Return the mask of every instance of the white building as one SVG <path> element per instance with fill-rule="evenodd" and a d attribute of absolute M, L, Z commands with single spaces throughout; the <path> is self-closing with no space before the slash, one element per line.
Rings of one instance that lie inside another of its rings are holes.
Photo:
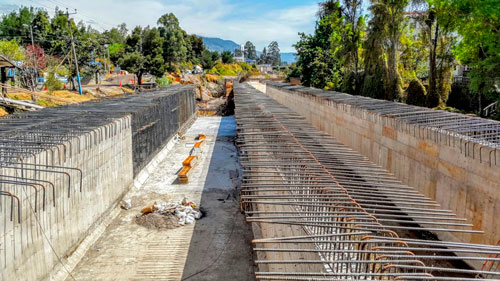
<path fill-rule="evenodd" d="M 244 45 L 240 45 L 241 49 L 241 56 L 235 56 L 233 57 L 234 61 L 239 62 L 245 62 L 245 58 L 244 55 L 245 49 Z"/>

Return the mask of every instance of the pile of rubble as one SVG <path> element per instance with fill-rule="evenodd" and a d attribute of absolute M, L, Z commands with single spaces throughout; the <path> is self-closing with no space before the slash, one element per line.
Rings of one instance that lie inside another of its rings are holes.
<path fill-rule="evenodd" d="M 186 225 L 193 224 L 197 220 L 202 218 L 203 212 L 193 203 L 184 198 L 181 202 L 165 202 L 155 203 L 142 209 L 141 214 L 136 217 L 136 223 L 148 228 L 165 229 L 170 229 Z"/>

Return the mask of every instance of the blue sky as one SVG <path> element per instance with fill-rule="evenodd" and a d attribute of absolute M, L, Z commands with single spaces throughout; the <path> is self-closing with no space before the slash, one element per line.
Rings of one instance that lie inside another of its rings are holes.
<path fill-rule="evenodd" d="M 313 33 L 315 24 L 318 0 L 186 0 L 0 0 L 0 13 L 5 13 L 21 6 L 37 6 L 52 11 L 55 7 L 77 9 L 79 13 L 74 17 L 101 30 L 110 28 L 124 21 L 130 29 L 137 25 L 156 25 L 156 20 L 164 13 L 173 12 L 179 19 L 182 27 L 190 33 L 211 37 L 217 37 L 234 41 L 242 45 L 248 40 L 252 41 L 256 46 L 260 50 L 274 40 L 279 42 L 282 52 L 294 52 L 292 45 L 298 40 L 298 32 Z"/>

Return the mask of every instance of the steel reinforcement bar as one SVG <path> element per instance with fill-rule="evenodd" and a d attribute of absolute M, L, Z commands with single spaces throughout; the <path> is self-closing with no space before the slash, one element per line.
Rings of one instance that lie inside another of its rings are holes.
<path fill-rule="evenodd" d="M 366 111 L 374 114 L 371 117 L 367 116 L 364 118 L 372 118 L 375 116 L 386 116 L 398 121 L 397 125 L 400 129 L 405 130 L 416 135 L 424 135 L 429 139 L 440 140 L 443 138 L 447 138 L 446 142 L 451 144 L 451 136 L 461 139 L 459 146 L 464 146 L 465 152 L 469 143 L 474 143 L 497 150 L 500 150 L 500 123 L 499 121 L 461 114 L 415 106 L 397 102 L 376 99 L 368 97 L 351 95 L 333 91 L 328 91 L 283 83 L 277 82 L 265 82 L 270 87 L 278 88 L 284 91 L 295 92 L 315 96 L 321 99 L 330 100 L 336 103 L 352 106 L 353 110 Z M 413 125 L 413 132 L 409 125 Z"/>
<path fill-rule="evenodd" d="M 499 279 L 500 247 L 488 245 L 459 243 L 437 240 L 435 232 L 481 233 L 468 223 L 440 205 L 397 180 L 394 176 L 324 133 L 313 128 L 305 119 L 246 84 L 240 84 L 235 87 L 235 112 L 238 129 L 238 142 L 243 170 L 243 181 L 241 195 L 241 209 L 253 226 L 255 241 L 256 263 L 259 267 L 256 276 L 258 280 L 482 280 Z M 468 264 L 481 264 L 481 269 L 473 269 Z"/>
<path fill-rule="evenodd" d="M 116 167 L 123 167 L 129 164 L 124 152 L 131 150 L 130 164 L 134 171 L 119 171 L 115 178 L 132 179 L 166 143 L 196 112 L 194 93 L 195 85 L 177 85 L 141 94 L 102 99 L 96 102 L 90 102 L 10 115 L 0 118 L 0 217 L 3 221 L 0 225 L 0 239 L 2 246 L 0 252 L 0 274 L 24 251 L 44 238 L 44 234 L 36 226 L 47 228 L 52 225 L 70 224 L 71 220 L 78 222 L 78 218 L 67 217 L 74 206 L 80 206 L 78 202 L 90 200 L 94 196 L 106 197 L 111 194 L 102 194 L 103 182 L 108 182 L 116 171 Z M 122 155 L 120 159 L 123 163 L 105 163 L 110 159 L 103 157 L 107 152 Z M 113 167 L 105 178 L 99 178 L 97 170 Z M 113 190 L 117 192 L 128 187 L 119 186 Z M 51 233 L 54 238 L 60 233 Z M 121 135 L 127 135 L 125 139 L 120 139 Z M 11 250 L 6 250 L 6 244 L 10 246 Z M 130 136 L 123 132 L 130 131 Z"/>

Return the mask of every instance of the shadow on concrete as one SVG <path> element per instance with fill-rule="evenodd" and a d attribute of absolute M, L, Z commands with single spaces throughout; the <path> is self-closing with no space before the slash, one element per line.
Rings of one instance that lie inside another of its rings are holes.
<path fill-rule="evenodd" d="M 240 168 L 237 150 L 234 144 L 236 133 L 234 117 L 230 116 L 222 118 L 217 134 L 216 142 L 210 161 L 209 168 L 201 199 L 201 207 L 207 215 L 196 223 L 183 274 L 182 280 L 223 280 L 246 281 L 255 280 L 251 243 L 252 235 L 251 225 L 245 222 L 244 215 L 239 212 L 239 189 Z"/>

